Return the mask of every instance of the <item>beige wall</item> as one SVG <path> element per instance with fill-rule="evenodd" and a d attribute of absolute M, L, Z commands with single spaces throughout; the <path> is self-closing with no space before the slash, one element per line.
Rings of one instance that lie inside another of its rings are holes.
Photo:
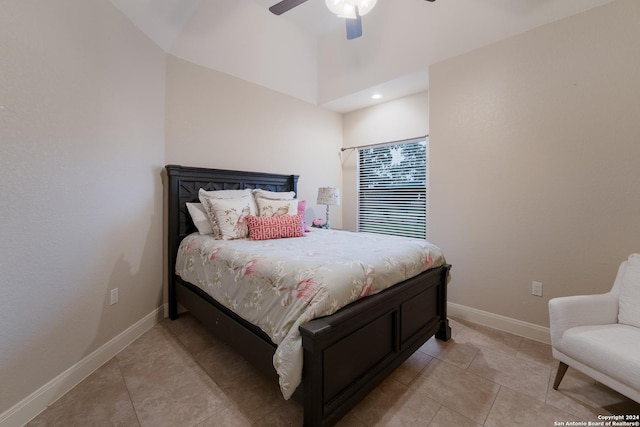
<path fill-rule="evenodd" d="M 348 113 L 343 116 L 344 147 L 355 147 L 372 144 L 403 140 L 427 135 L 429 131 L 428 94 L 424 92 Z M 342 152 L 343 194 L 342 210 L 344 229 L 355 230 L 357 223 L 357 167 L 358 155 L 357 150 L 346 150 Z"/>
<path fill-rule="evenodd" d="M 629 253 L 640 252 L 640 168 L 637 163 L 640 158 L 640 91 L 638 43 L 640 39 L 640 1 L 621 0 L 435 65 L 430 68 L 431 238 L 441 246 L 453 266 L 449 297 L 452 302 L 539 325 L 548 326 L 547 301 L 554 296 L 608 291 L 619 264 Z M 531 296 L 532 280 L 544 283 L 544 297 Z"/>
<path fill-rule="evenodd" d="M 163 163 L 165 55 L 107 1 L 67 0 L 3 1 L 0 16 L 0 200 L 0 284 L 0 414 L 44 385 L 162 304 L 161 249 L 162 200 L 160 172 Z M 109 306 L 109 290 L 118 287 L 120 303 Z"/>
<path fill-rule="evenodd" d="M 316 206 L 317 189 L 321 186 L 341 186 L 340 149 L 342 145 L 342 119 L 340 115 L 243 80 L 174 57 L 168 56 L 167 69 L 166 162 L 184 165 L 264 172 L 299 174 L 298 198 L 308 200 L 306 216 L 309 221 L 318 216 L 324 217 L 326 206 Z M 338 207 L 331 210 L 331 223 L 336 227 L 342 226 Z"/>

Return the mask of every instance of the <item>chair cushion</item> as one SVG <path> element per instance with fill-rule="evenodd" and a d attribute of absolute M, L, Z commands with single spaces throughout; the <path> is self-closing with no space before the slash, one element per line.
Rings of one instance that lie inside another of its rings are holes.
<path fill-rule="evenodd" d="M 640 254 L 633 254 L 629 256 L 627 265 L 621 279 L 622 280 L 619 298 L 619 307 L 618 322 L 640 328 Z"/>
<path fill-rule="evenodd" d="M 640 390 L 640 328 L 622 324 L 614 324 L 610 325 L 581 326 L 568 329 L 562 336 L 560 350 L 570 357 L 637 390 Z"/>

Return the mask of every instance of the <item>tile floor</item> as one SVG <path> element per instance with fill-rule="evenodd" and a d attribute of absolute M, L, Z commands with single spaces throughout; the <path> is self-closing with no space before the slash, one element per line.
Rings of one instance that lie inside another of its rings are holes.
<path fill-rule="evenodd" d="M 640 414 L 640 404 L 631 401 L 570 368 L 557 392 L 551 388 L 557 364 L 552 358 L 549 346 L 524 338 L 467 322 L 450 319 L 454 337 L 446 343 L 432 339 L 371 393 L 337 425 L 343 427 L 401 426 L 557 426 L 567 422 L 596 421 L 599 414 Z M 276 385 L 266 380 L 242 359 L 208 332 L 200 323 L 187 313 L 175 321 L 165 320 L 150 330 L 30 422 L 27 426 L 198 426 L 302 426 L 302 409 L 297 403 L 283 400 Z"/>

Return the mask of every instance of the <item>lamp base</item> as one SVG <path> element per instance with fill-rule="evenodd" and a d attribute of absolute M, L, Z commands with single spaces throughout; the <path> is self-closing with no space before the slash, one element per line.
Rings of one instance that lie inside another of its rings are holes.
<path fill-rule="evenodd" d="M 324 228 L 329 229 L 330 229 L 329 220 L 329 205 L 327 205 L 326 208 L 326 221 L 324 227 Z"/>

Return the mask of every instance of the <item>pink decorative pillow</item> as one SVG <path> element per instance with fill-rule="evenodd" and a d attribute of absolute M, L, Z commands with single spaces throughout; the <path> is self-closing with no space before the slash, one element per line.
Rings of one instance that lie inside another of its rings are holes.
<path fill-rule="evenodd" d="M 298 201 L 298 213 L 301 217 L 301 223 L 302 231 L 305 232 L 310 232 L 310 230 L 307 225 L 306 220 L 305 214 L 306 200 L 300 200 L 302 201 Z"/>
<path fill-rule="evenodd" d="M 301 215 L 282 215 L 267 217 L 261 217 L 250 215 L 245 217 L 248 226 L 249 234 L 249 239 L 254 240 L 262 240 L 282 238 L 299 237 L 304 236 L 301 226 Z"/>

